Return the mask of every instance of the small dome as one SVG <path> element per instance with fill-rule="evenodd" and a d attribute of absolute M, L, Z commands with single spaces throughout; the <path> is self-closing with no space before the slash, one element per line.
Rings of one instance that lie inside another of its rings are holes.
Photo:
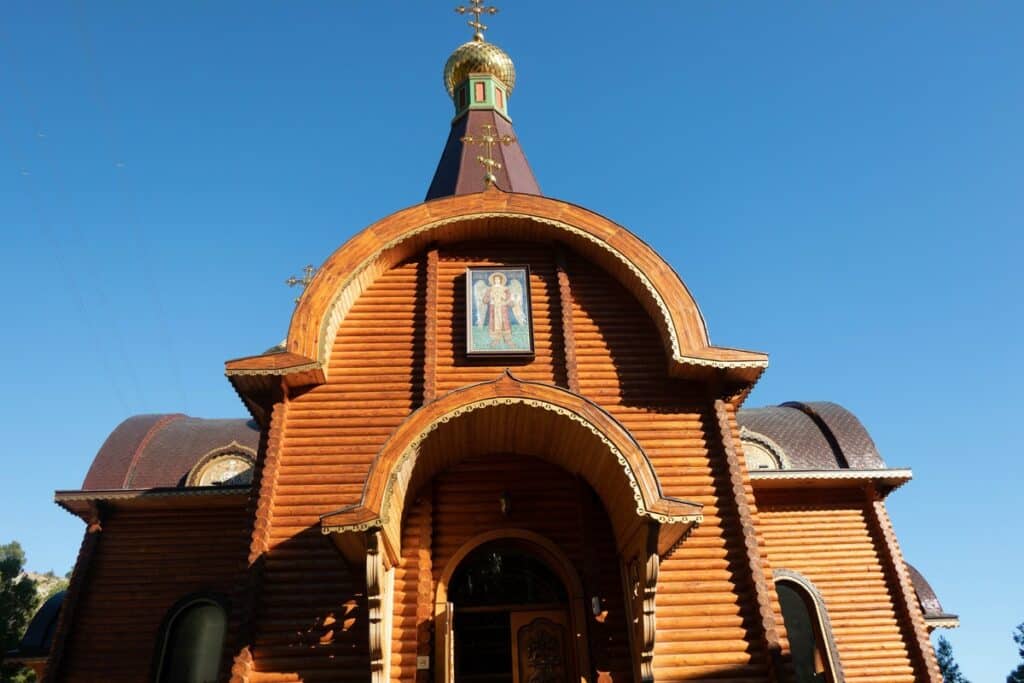
<path fill-rule="evenodd" d="M 487 73 L 500 79 L 507 87 L 510 95 L 514 87 L 516 78 L 514 65 L 511 58 L 497 46 L 482 40 L 475 39 L 458 47 L 449 58 L 444 69 L 444 82 L 449 95 L 453 95 L 456 86 L 463 82 L 472 73 Z"/>

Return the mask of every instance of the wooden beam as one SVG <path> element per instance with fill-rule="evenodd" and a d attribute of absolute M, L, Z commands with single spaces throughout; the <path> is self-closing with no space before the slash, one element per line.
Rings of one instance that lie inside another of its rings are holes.
<path fill-rule="evenodd" d="M 435 245 L 427 251 L 426 260 L 425 323 L 423 366 L 423 402 L 428 403 L 436 399 L 437 393 L 437 310 L 438 288 L 438 250 Z"/>
<path fill-rule="evenodd" d="M 282 386 L 282 400 L 275 404 L 271 412 L 270 425 L 261 444 L 262 454 L 258 454 L 254 474 L 254 482 L 258 482 L 259 487 L 254 498 L 253 522 L 245 583 L 246 588 L 241 604 L 241 615 L 236 648 L 231 671 L 231 683 L 246 683 L 254 669 L 253 653 L 259 597 L 262 583 L 265 555 L 269 546 L 271 519 L 271 510 L 276 489 L 280 463 L 280 455 L 289 402 L 288 389 Z"/>
<path fill-rule="evenodd" d="M 729 503 L 733 505 L 739 522 L 747 561 L 744 565 L 753 588 L 758 616 L 757 623 L 761 632 L 768 656 L 769 675 L 772 681 L 781 681 L 783 673 L 781 663 L 781 641 L 776 624 L 772 601 L 773 586 L 771 590 L 764 570 L 751 508 L 747 501 L 744 472 L 740 463 L 732 433 L 731 419 L 727 401 L 716 399 L 713 405 L 717 435 L 727 468 L 730 497 Z"/>
<path fill-rule="evenodd" d="M 419 534 L 419 546 L 417 552 L 417 589 L 416 612 L 417 646 L 417 659 L 431 656 L 431 641 L 433 633 L 434 594 L 433 585 L 433 486 L 425 486 L 421 497 L 422 519 Z M 431 678 L 431 668 L 421 669 L 417 661 L 416 679 L 418 683 L 428 683 Z"/>
<path fill-rule="evenodd" d="M 75 623 L 75 613 L 85 591 L 94 556 L 100 541 L 102 528 L 100 515 L 97 510 L 97 516 L 88 526 L 82 542 L 65 598 L 62 604 L 42 682 L 53 683 L 61 680 L 61 669 L 65 647 L 70 633 Z"/>
<path fill-rule="evenodd" d="M 890 580 L 890 589 L 900 614 L 900 620 L 910 633 L 912 650 L 916 660 L 917 680 L 939 683 L 943 681 L 930 640 L 924 618 L 908 571 L 890 519 L 883 501 L 872 484 L 867 490 L 867 515 L 873 531 L 881 542 L 882 554 L 881 558 Z"/>
<path fill-rule="evenodd" d="M 654 683 L 654 652 L 656 641 L 656 597 L 660 566 L 660 557 L 657 551 L 658 523 L 648 519 L 622 551 L 620 569 L 623 581 L 625 605 L 628 612 L 627 623 L 632 653 L 634 679 L 642 683 Z"/>
<path fill-rule="evenodd" d="M 564 349 L 564 357 L 567 381 L 567 388 L 574 393 L 580 393 L 580 386 L 577 360 L 576 339 L 573 321 L 573 300 L 569 276 L 567 271 L 565 253 L 564 248 L 560 247 L 556 251 L 556 269 L 561 317 L 561 321 Z"/>
<path fill-rule="evenodd" d="M 367 546 L 365 557 L 369 636 L 371 683 L 390 683 L 390 665 L 392 634 L 391 629 L 394 607 L 394 567 L 387 562 L 380 531 L 366 533 Z"/>

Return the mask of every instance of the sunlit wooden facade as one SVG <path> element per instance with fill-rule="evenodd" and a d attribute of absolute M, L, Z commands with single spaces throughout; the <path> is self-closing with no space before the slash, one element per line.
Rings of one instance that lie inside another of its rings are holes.
<path fill-rule="evenodd" d="M 884 496 L 909 478 L 907 471 L 855 462 L 826 409 L 790 408 L 812 420 L 837 456 L 825 466 L 798 462 L 799 448 L 743 419 L 739 409 L 767 365 L 766 354 L 713 346 L 697 304 L 671 266 L 630 231 L 585 208 L 508 188 L 530 186 L 529 167 L 512 160 L 493 186 L 471 187 L 479 167 L 459 147 L 434 179 L 432 200 L 398 212 L 365 229 L 327 258 L 300 299 L 283 348 L 226 363 L 227 376 L 255 421 L 251 429 L 193 445 L 206 427 L 169 415 L 112 435 L 81 491 L 58 492 L 58 501 L 89 524 L 50 656 L 48 678 L 63 681 L 172 680 L 168 650 L 191 604 L 220 606 L 225 614 L 218 680 L 257 683 L 316 681 L 416 682 L 481 681 L 810 681 L 795 662 L 777 582 L 805 603 L 813 647 L 805 654 L 817 680 L 889 683 L 940 680 L 924 615 L 885 508 Z M 528 266 L 533 355 L 472 357 L 467 354 L 467 267 Z M 221 455 L 242 449 L 252 457 L 252 484 L 203 486 L 200 470 Z M 508 118 L 494 107 L 465 110 L 452 129 L 471 127 L 475 116 Z M 502 603 L 471 594 L 488 581 L 519 602 Z M 500 566 L 519 567 L 530 590 L 504 584 Z M 180 431 L 160 457 L 147 454 L 174 423 Z M 493 662 L 508 650 L 510 671 Z"/>

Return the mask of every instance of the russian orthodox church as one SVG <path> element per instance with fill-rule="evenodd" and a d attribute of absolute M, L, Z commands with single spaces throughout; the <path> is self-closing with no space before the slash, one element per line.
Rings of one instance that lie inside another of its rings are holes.
<path fill-rule="evenodd" d="M 110 433 L 78 490 L 56 492 L 56 503 L 85 521 L 85 534 L 67 594 L 40 614 L 13 658 L 31 664 L 49 681 L 160 682 L 578 683 L 604 681 L 813 681 L 886 682 L 941 681 L 928 632 L 956 625 L 919 573 L 905 562 L 884 500 L 912 478 L 909 470 L 887 466 L 861 421 L 834 402 L 798 402 L 748 410 L 743 403 L 769 362 L 766 354 L 713 345 L 698 305 L 673 269 L 634 233 L 591 210 L 543 195 L 513 129 L 509 106 L 517 79 L 511 58 L 483 36 L 482 0 L 465 7 L 477 34 L 451 54 L 443 73 L 456 115 L 424 202 L 389 215 L 354 236 L 324 261 L 298 301 L 285 343 L 262 354 L 226 362 L 226 375 L 252 419 L 201 419 L 178 414 L 132 416 Z"/>

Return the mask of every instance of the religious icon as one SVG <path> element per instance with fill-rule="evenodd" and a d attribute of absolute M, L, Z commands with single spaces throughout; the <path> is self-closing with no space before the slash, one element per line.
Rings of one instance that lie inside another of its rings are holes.
<path fill-rule="evenodd" d="M 529 266 L 500 267 L 467 267 L 467 355 L 533 355 L 532 322 L 530 310 L 529 277 Z"/>

